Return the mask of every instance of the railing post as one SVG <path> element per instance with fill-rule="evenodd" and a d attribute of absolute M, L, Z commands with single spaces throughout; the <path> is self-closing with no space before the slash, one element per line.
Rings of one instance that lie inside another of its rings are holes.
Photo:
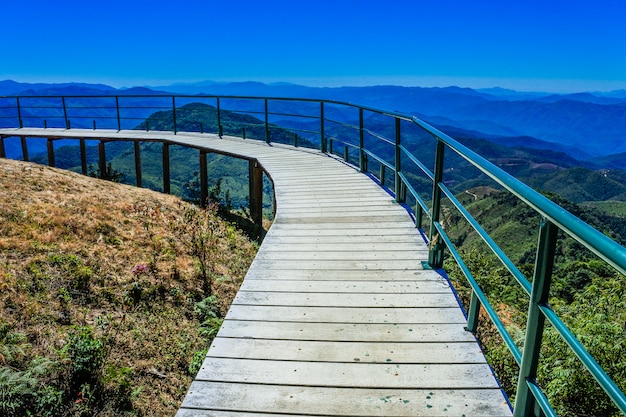
<path fill-rule="evenodd" d="M 21 112 L 20 96 L 16 97 L 17 114 L 18 118 L 18 124 L 19 128 L 23 128 L 23 122 Z"/>
<path fill-rule="evenodd" d="M 29 161 L 29 157 L 27 144 L 27 140 L 25 136 L 20 136 L 22 152 L 23 161 L 27 162 Z"/>
<path fill-rule="evenodd" d="M 468 311 L 468 317 L 466 329 L 467 331 L 475 334 L 478 328 L 481 304 L 480 300 L 474 291 L 472 291 L 470 301 L 470 305 Z"/>
<path fill-rule="evenodd" d="M 265 109 L 265 127 L 266 143 L 270 143 L 271 142 L 269 126 L 269 119 L 268 102 L 268 98 L 264 99 Z"/>
<path fill-rule="evenodd" d="M 117 125 L 117 130 L 118 132 L 121 131 L 121 122 L 120 111 L 119 100 L 119 96 L 116 96 L 115 99 L 116 103 L 116 107 Z"/>
<path fill-rule="evenodd" d="M 328 151 L 325 133 L 325 124 L 324 105 L 324 101 L 320 102 L 320 148 L 322 153 L 327 153 Z M 332 153 L 332 151 L 329 152 Z"/>
<path fill-rule="evenodd" d="M 65 96 L 60 97 L 62 98 L 63 111 L 65 123 L 66 129 L 69 129 L 69 123 L 67 113 L 67 109 L 65 100 Z"/>
<path fill-rule="evenodd" d="M 207 158 L 207 154 L 204 150 L 200 150 L 199 155 L 199 165 L 200 187 L 200 206 L 204 208 L 207 206 L 208 198 L 209 195 L 208 190 L 208 177 Z"/>
<path fill-rule="evenodd" d="M 170 194 L 170 165 L 169 148 L 169 144 L 163 141 L 162 148 L 162 155 L 163 177 L 163 186 L 165 194 Z"/>
<path fill-rule="evenodd" d="M 444 243 L 439 241 L 439 235 L 434 224 L 439 222 L 441 207 L 441 191 L 438 185 L 442 182 L 443 176 L 445 143 L 437 138 L 437 142 L 435 162 L 434 176 L 432 196 L 432 207 L 430 231 L 430 236 L 429 259 L 428 264 L 434 269 L 440 269 L 443 265 L 443 255 Z"/>
<path fill-rule="evenodd" d="M 415 215 L 415 224 L 416 228 L 422 228 L 423 218 L 423 211 L 421 205 L 417 202 L 416 202 L 414 211 Z"/>
<path fill-rule="evenodd" d="M 249 190 L 250 214 L 253 222 L 260 228 L 262 225 L 262 212 L 263 204 L 262 206 L 263 188 L 263 171 L 258 161 L 256 160 L 249 160 Z"/>
<path fill-rule="evenodd" d="M 364 148 L 364 117 L 363 112 L 364 114 L 363 108 L 359 108 L 359 168 L 361 172 L 367 172 L 367 169 Z"/>
<path fill-rule="evenodd" d="M 102 179 L 106 179 L 107 172 L 106 169 L 106 159 L 105 146 L 105 142 L 101 140 L 98 145 L 99 160 L 100 178 Z"/>
<path fill-rule="evenodd" d="M 85 139 L 80 137 L 79 142 L 80 151 L 81 159 L 81 166 L 82 174 L 84 175 L 88 175 L 87 157 L 86 154 L 86 146 Z"/>
<path fill-rule="evenodd" d="M 548 303 L 549 294 L 554 262 L 558 228 L 548 220 L 542 219 L 540 227 L 539 239 L 530 299 L 523 352 L 518 381 L 514 411 L 514 417 L 525 417 L 534 415 L 534 411 L 536 402 L 528 387 L 528 383 L 535 383 L 543 334 L 545 319 L 539 307 Z"/>
<path fill-rule="evenodd" d="M 142 187 L 142 176 L 141 161 L 140 146 L 140 142 L 138 141 L 134 141 L 134 156 L 135 164 L 136 182 L 136 186 L 138 187 Z"/>
<path fill-rule="evenodd" d="M 216 96 L 216 107 L 217 119 L 218 135 L 221 139 L 222 138 L 223 132 L 221 122 L 221 111 L 220 98 Z"/>
<path fill-rule="evenodd" d="M 53 139 L 48 138 L 47 141 L 48 164 L 51 167 L 55 167 L 54 147 L 53 140 Z"/>
<path fill-rule="evenodd" d="M 173 120 L 173 125 L 174 133 L 176 136 L 177 130 L 177 124 L 176 109 L 175 96 L 172 96 L 172 102 Z"/>
<path fill-rule="evenodd" d="M 405 198 L 402 181 L 400 174 L 402 169 L 401 158 L 401 151 L 400 147 L 401 141 L 401 126 L 400 119 L 396 117 L 395 120 L 395 185 L 394 189 L 396 202 L 401 203 L 405 203 Z"/>

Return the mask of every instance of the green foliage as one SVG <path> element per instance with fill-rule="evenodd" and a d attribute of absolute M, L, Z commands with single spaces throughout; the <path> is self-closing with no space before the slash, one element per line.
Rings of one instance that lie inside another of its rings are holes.
<path fill-rule="evenodd" d="M 202 201 L 199 173 L 196 171 L 192 180 L 187 181 L 183 186 L 185 193 L 184 199 L 196 205 L 201 206 L 208 204 L 217 204 L 221 211 L 230 212 L 233 207 L 232 200 L 230 196 L 230 190 L 226 189 L 223 193 L 222 186 L 223 178 L 218 178 L 213 186 L 208 188 L 208 192 L 207 201 Z"/>
<path fill-rule="evenodd" d="M 63 349 L 63 352 L 71 364 L 70 384 L 73 391 L 85 384 L 93 385 L 98 382 L 106 354 L 106 349 L 104 341 L 95 336 L 93 327 L 89 326 L 75 327 L 68 335 L 68 339 L 67 343 Z"/>
<path fill-rule="evenodd" d="M 575 241 L 559 233 L 550 302 L 554 309 L 593 356 L 622 389 L 626 390 L 626 365 L 622 358 L 626 356 L 626 279 Z M 552 327 L 548 327 L 545 333 L 538 379 L 560 416 L 617 416 L 617 410 Z M 446 229 L 461 246 L 460 252 L 464 260 L 519 347 L 523 344 L 523 334 L 528 306 L 528 297 L 508 272 L 463 220 L 446 211 Z M 479 198 L 460 196 L 463 202 L 524 274 L 531 280 L 535 257 L 538 216 L 503 191 L 493 191 Z M 514 395 L 517 379 L 517 366 L 491 324 L 483 317 L 480 321 L 478 335 L 488 359 L 509 395 Z M 548 196 L 580 218 L 611 236 L 620 238 L 621 234 L 615 233 L 606 220 L 608 215 L 566 201 L 554 195 Z M 446 268 L 463 302 L 468 306 L 470 291 L 460 270 L 453 262 L 447 262 Z"/>
<path fill-rule="evenodd" d="M 210 343 L 217 334 L 220 328 L 223 323 L 223 319 L 221 318 L 213 317 L 208 319 L 201 323 L 199 333 L 203 337 Z"/>
<path fill-rule="evenodd" d="M 114 405 L 118 410 L 128 410 L 132 409 L 132 400 L 136 393 L 132 390 L 133 374 L 133 370 L 128 367 L 117 367 L 112 365 L 108 365 L 105 370 L 103 378 L 103 382 L 107 388 L 107 396 L 111 398 Z"/>
<path fill-rule="evenodd" d="M 0 414 L 8 417 L 15 416 L 31 415 L 52 416 L 57 414 L 61 408 L 62 392 L 53 386 L 46 384 L 45 380 L 58 365 L 47 358 L 35 358 L 29 362 L 25 361 L 31 346 L 26 341 L 25 335 L 14 331 L 7 323 L 1 322 L 0 329 Z"/>
<path fill-rule="evenodd" d="M 53 416 L 60 412 L 62 392 L 50 385 L 45 385 L 42 378 L 48 374 L 55 364 L 46 358 L 35 358 L 28 366 L 26 370 L 22 371 L 6 366 L 0 367 L 0 414 L 8 417 L 30 415 Z"/>
<path fill-rule="evenodd" d="M 106 164 L 106 168 L 104 172 L 101 171 L 100 167 L 95 167 L 91 164 L 88 168 L 88 175 L 92 177 L 119 183 L 123 182 L 124 178 L 124 173 L 121 172 L 113 168 L 112 164 L 113 163 L 109 162 Z"/>
<path fill-rule="evenodd" d="M 19 362 L 26 356 L 26 352 L 30 347 L 26 340 L 26 336 L 22 333 L 14 332 L 12 326 L 0 320 L 0 364 L 14 364 Z"/>
<path fill-rule="evenodd" d="M 87 294 L 90 290 L 91 282 L 94 276 L 94 272 L 92 268 L 84 263 L 80 257 L 73 254 L 53 253 L 48 256 L 48 262 L 50 266 L 60 268 L 65 275 L 69 278 L 70 288 L 75 292 L 81 294 Z"/>
<path fill-rule="evenodd" d="M 596 277 L 583 290 L 576 293 L 572 302 L 560 307 L 563 319 L 597 362 L 618 385 L 622 391 L 626 391 L 626 363 L 623 359 L 626 355 L 626 279 L 622 276 L 608 277 Z M 565 343 L 558 335 L 554 329 L 549 328 L 546 334 L 546 340 L 544 344 L 544 358 L 540 364 L 540 377 L 545 380 L 548 394 L 559 415 L 608 417 L 617 416 L 619 412 L 577 358 L 566 348 Z"/>
<path fill-rule="evenodd" d="M 194 304 L 194 312 L 199 322 L 202 323 L 210 319 L 215 318 L 221 318 L 220 306 L 219 305 L 220 301 L 218 295 L 212 295 L 205 298 L 201 301 Z"/>
<path fill-rule="evenodd" d="M 195 377 L 202 365 L 208 351 L 208 347 L 195 352 L 188 368 L 189 375 L 193 376 Z"/>
<path fill-rule="evenodd" d="M 202 210 L 192 207 L 185 209 L 183 216 L 172 219 L 170 226 L 175 237 L 185 245 L 189 254 L 194 258 L 204 294 L 211 295 L 213 282 L 216 272 L 215 268 L 219 252 L 218 243 L 222 235 L 221 227 L 216 215 L 217 211 L 217 206 L 213 204 Z"/>

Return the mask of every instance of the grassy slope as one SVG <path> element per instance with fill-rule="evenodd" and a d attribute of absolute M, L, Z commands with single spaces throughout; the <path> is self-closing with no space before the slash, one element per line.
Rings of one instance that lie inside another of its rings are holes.
<path fill-rule="evenodd" d="M 175 197 L 82 176 L 74 173 L 0 158 L 0 331 L 0 366 L 17 371 L 27 370 L 33 358 L 47 357 L 57 365 L 39 379 L 39 385 L 52 387 L 62 394 L 63 406 L 59 407 L 59 415 L 72 415 L 99 412 L 103 415 L 117 415 L 122 408 L 135 415 L 174 415 L 193 377 L 188 369 L 194 354 L 208 346 L 208 338 L 202 332 L 197 303 L 205 297 L 195 260 L 190 254 L 188 230 L 184 232 L 185 216 L 198 212 Z M 209 273 L 215 278 L 212 291 L 220 297 L 213 309 L 218 315 L 225 312 L 255 253 L 255 246 L 230 225 L 210 217 L 211 237 L 216 237 Z M 89 325 L 97 339 L 105 344 L 104 365 L 96 371 L 102 373 L 101 383 L 92 385 L 100 390 L 100 399 L 90 398 L 72 384 L 72 356 L 67 349 L 69 335 Z M 124 378 L 114 370 L 122 370 L 130 381 L 128 397 L 132 404 L 117 404 L 116 396 L 124 386 Z M 136 265 L 146 265 L 146 271 L 133 271 Z M 26 337 L 20 344 L 14 343 L 21 334 Z"/>

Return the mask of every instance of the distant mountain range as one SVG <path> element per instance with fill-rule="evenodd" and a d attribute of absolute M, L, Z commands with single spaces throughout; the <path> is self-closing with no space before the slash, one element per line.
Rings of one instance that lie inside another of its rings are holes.
<path fill-rule="evenodd" d="M 168 93 L 195 95 L 199 94 L 313 98 L 335 100 L 412 114 L 440 128 L 452 136 L 460 134 L 483 138 L 488 141 L 505 146 L 523 145 L 527 147 L 563 152 L 572 157 L 601 168 L 623 168 L 626 164 L 624 157 L 626 150 L 626 90 L 603 93 L 584 93 L 559 95 L 537 92 L 529 93 L 497 88 L 475 90 L 456 87 L 434 88 L 388 86 L 320 88 L 285 83 L 267 84 L 255 82 L 221 83 L 209 81 L 195 83 L 122 89 L 100 84 L 68 83 L 60 84 L 27 84 L 8 80 L 0 82 L 0 95 L 114 95 L 119 94 L 146 95 Z"/>

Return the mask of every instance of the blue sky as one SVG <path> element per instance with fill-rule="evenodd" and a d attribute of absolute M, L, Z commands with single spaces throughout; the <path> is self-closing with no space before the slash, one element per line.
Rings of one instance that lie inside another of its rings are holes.
<path fill-rule="evenodd" d="M 392 84 L 400 85 L 489 87 L 496 86 L 525 90 L 564 92 L 626 89 L 626 0 L 543 0 L 501 1 L 342 0 L 272 1 L 254 0 L 173 0 L 167 1 L 121 0 L 0 0 L 2 23 L 0 78 L 26 82 L 100 82 L 115 86 L 157 85 L 204 80 L 286 82 L 320 86 Z"/>

